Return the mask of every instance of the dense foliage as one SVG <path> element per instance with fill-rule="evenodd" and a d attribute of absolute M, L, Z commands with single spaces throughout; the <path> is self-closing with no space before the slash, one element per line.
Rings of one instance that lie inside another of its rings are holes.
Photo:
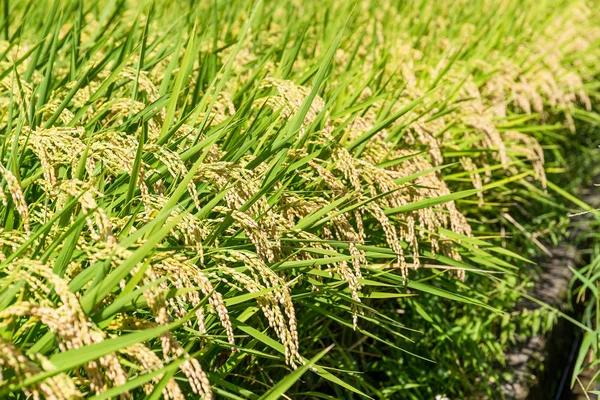
<path fill-rule="evenodd" d="M 534 313 L 514 311 L 516 302 L 533 284 L 536 267 L 530 260 L 560 238 L 569 222 L 564 202 L 574 200 L 567 192 L 582 183 L 596 160 L 594 152 L 600 35 L 597 6 L 578 1 L 294 1 L 59 1 L 4 1 L 0 26 L 0 213 L 0 396 L 4 398 L 214 398 L 246 399 L 303 398 L 499 398 L 500 382 L 512 379 L 502 368 L 505 350 L 520 337 L 550 328 L 560 312 L 548 307 Z"/>

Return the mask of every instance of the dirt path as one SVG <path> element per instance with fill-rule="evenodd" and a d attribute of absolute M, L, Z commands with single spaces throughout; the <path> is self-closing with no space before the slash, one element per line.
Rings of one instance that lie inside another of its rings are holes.
<path fill-rule="evenodd" d="M 506 370 L 515 376 L 514 382 L 502 384 L 501 390 L 508 399 L 552 400 L 583 400 L 588 398 L 578 386 L 572 392 L 570 385 L 573 364 L 578 352 L 580 337 L 579 329 L 569 322 L 561 318 L 549 334 L 530 337 L 514 346 L 506 356 Z M 568 267 L 581 267 L 586 261 L 579 250 L 585 250 L 586 245 L 577 239 L 592 228 L 593 216 L 584 214 L 572 223 L 567 239 L 555 247 L 549 247 L 552 256 L 546 256 L 538 261 L 542 271 L 531 295 L 536 298 L 566 313 L 573 313 L 567 309 L 567 291 L 572 274 Z M 582 200 L 595 207 L 600 206 L 600 193 L 595 187 L 582 195 Z M 532 301 L 523 301 L 518 308 L 533 310 L 541 307 Z M 591 371 L 581 378 L 589 380 L 594 375 Z M 594 180 L 600 182 L 600 176 Z"/>

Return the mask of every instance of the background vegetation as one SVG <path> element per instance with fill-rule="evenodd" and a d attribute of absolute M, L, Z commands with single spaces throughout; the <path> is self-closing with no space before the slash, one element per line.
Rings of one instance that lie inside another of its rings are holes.
<path fill-rule="evenodd" d="M 561 312 L 547 307 L 538 312 L 514 311 L 518 300 L 532 287 L 538 268 L 531 260 L 562 239 L 570 220 L 567 214 L 591 208 L 569 194 L 589 182 L 598 160 L 597 114 L 600 31 L 597 4 L 580 1 L 293 1 L 123 1 L 4 1 L 0 26 L 0 226 L 0 334 L 1 396 L 5 398 L 224 398 L 237 399 L 312 398 L 500 398 L 499 384 L 512 378 L 503 367 L 505 351 L 519 338 L 550 328 Z M 580 274 L 595 297 L 581 326 L 588 331 L 583 342 L 596 345 L 597 261 Z"/>

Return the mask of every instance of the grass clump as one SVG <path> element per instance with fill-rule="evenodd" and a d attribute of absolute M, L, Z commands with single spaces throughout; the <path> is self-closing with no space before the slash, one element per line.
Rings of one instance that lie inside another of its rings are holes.
<path fill-rule="evenodd" d="M 5 2 L 0 47 L 1 178 L 0 357 L 3 373 L 0 394 L 6 397 L 84 398 L 276 398 L 284 395 L 302 398 L 429 398 L 442 393 L 462 398 L 493 394 L 503 378 L 498 365 L 522 315 L 509 316 L 522 288 L 530 283 L 530 261 L 554 216 L 535 212 L 545 206 L 557 213 L 548 175 L 565 167 L 562 153 L 577 126 L 599 120 L 594 110 L 600 31 L 594 23 L 592 7 L 583 2 L 472 2 L 454 5 L 422 1 L 404 3 L 336 2 L 155 2 L 115 0 L 104 4 L 89 1 Z M 542 234 L 511 239 L 534 226 Z"/>

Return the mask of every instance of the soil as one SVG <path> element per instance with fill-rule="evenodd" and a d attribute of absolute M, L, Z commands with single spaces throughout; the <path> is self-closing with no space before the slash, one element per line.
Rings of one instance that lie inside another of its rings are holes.
<path fill-rule="evenodd" d="M 516 378 L 511 382 L 502 383 L 501 390 L 506 398 L 520 400 L 574 400 L 597 399 L 597 396 L 586 395 L 577 384 L 572 390 L 570 386 L 573 366 L 578 352 L 581 339 L 581 330 L 565 319 L 560 318 L 549 334 L 530 337 L 514 346 L 506 356 L 506 370 Z M 577 240 L 592 228 L 593 216 L 585 213 L 572 223 L 567 239 L 555 247 L 548 247 L 552 256 L 545 256 L 537 261 L 542 271 L 530 295 L 535 298 L 575 318 L 581 310 L 569 308 L 568 288 L 572 275 L 569 266 L 576 268 L 588 262 L 581 251 L 586 249 L 586 243 Z M 582 200 L 595 207 L 600 206 L 600 192 L 595 188 L 582 196 Z M 520 309 L 536 310 L 541 305 L 525 299 L 519 305 Z M 595 371 L 588 371 L 582 378 L 584 386 L 588 383 Z M 597 176 L 596 183 L 600 180 Z"/>

